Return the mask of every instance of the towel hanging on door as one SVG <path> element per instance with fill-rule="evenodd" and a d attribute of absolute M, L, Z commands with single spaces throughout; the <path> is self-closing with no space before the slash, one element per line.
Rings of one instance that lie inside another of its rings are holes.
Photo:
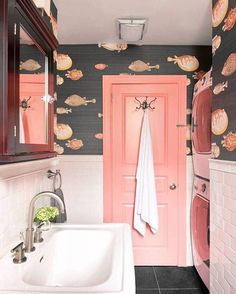
<path fill-rule="evenodd" d="M 148 113 L 147 109 L 144 113 L 142 127 L 140 143 L 138 163 L 137 171 L 136 176 L 136 194 L 135 198 L 134 221 L 134 227 L 140 234 L 144 236 L 146 231 L 146 225 L 148 224 L 155 235 L 158 229 L 158 218 L 157 203 L 155 183 L 154 164 L 153 160 L 152 145 L 150 129 Z"/>

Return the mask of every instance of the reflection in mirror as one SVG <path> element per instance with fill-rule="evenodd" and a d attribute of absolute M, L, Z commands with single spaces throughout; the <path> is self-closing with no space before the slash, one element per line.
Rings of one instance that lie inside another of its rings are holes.
<path fill-rule="evenodd" d="M 21 25 L 20 28 L 20 50 L 19 57 L 20 63 L 19 86 L 19 133 L 20 144 L 46 144 L 48 140 L 47 128 L 48 122 L 48 108 L 47 97 L 49 97 L 48 92 L 48 59 L 43 50 L 39 46 L 31 37 Z"/>

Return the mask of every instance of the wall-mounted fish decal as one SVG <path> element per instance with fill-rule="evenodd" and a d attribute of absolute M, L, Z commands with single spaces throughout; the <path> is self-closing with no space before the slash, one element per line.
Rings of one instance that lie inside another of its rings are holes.
<path fill-rule="evenodd" d="M 65 100 L 65 104 L 66 104 L 73 107 L 78 107 L 82 105 L 83 105 L 87 106 L 89 102 L 90 103 L 96 103 L 96 99 L 91 99 L 87 100 L 86 97 L 82 97 L 78 95 L 74 94 L 70 96 Z"/>
<path fill-rule="evenodd" d="M 217 35 L 216 34 L 212 40 L 212 53 L 214 57 L 216 50 L 220 47 L 221 43 L 221 36 Z"/>
<path fill-rule="evenodd" d="M 103 70 L 107 68 L 109 66 L 107 64 L 103 64 L 99 63 L 101 64 L 96 64 L 95 67 L 97 70 Z"/>
<path fill-rule="evenodd" d="M 151 69 L 158 69 L 161 67 L 158 64 L 156 65 L 151 66 L 150 63 L 146 63 L 140 60 L 137 60 L 133 62 L 127 67 L 131 70 L 136 72 L 151 71 Z"/>
<path fill-rule="evenodd" d="M 61 155 L 62 154 L 64 153 L 64 148 L 58 144 L 54 142 L 54 151 L 58 153 L 57 154 Z"/>
<path fill-rule="evenodd" d="M 103 114 L 102 113 L 98 113 L 98 117 L 101 118 L 103 117 Z"/>
<path fill-rule="evenodd" d="M 220 150 L 219 146 L 215 143 L 212 143 L 211 148 L 211 158 L 214 158 L 212 159 L 217 158 L 220 156 Z"/>
<path fill-rule="evenodd" d="M 71 128 L 68 124 L 65 124 L 57 123 L 55 127 L 54 128 L 54 133 L 56 136 L 58 141 L 59 140 L 66 140 L 70 138 L 73 134 L 73 132 Z"/>
<path fill-rule="evenodd" d="M 56 84 L 58 85 L 62 85 L 64 82 L 64 78 L 58 75 L 57 76 Z"/>
<path fill-rule="evenodd" d="M 212 14 L 212 26 L 215 27 L 220 26 L 218 25 L 222 22 L 226 15 L 228 8 L 229 1 L 227 0 L 217 0 L 214 6 L 213 5 Z"/>
<path fill-rule="evenodd" d="M 228 126 L 228 118 L 227 114 L 224 109 L 218 109 L 213 112 L 212 113 L 212 130 L 213 134 L 218 135 L 219 135 L 223 134 L 226 130 Z"/>
<path fill-rule="evenodd" d="M 99 43 L 98 46 L 100 48 L 102 47 L 110 51 L 118 51 L 118 52 L 126 50 L 128 47 L 127 43 Z"/>
<path fill-rule="evenodd" d="M 56 109 L 56 113 L 59 114 L 65 114 L 72 113 L 72 109 L 70 109 L 62 107 L 57 107 Z"/>
<path fill-rule="evenodd" d="M 199 66 L 199 62 L 197 58 L 195 56 L 189 55 L 185 55 L 179 56 L 179 57 L 175 55 L 174 57 L 168 57 L 167 60 L 169 62 L 174 62 L 175 65 L 177 63 L 180 68 L 185 71 L 189 72 L 197 70 Z"/>
<path fill-rule="evenodd" d="M 71 139 L 73 140 L 68 140 L 68 141 L 65 145 L 69 148 L 73 150 L 79 150 L 82 146 L 83 148 L 83 141 L 81 140 L 75 139 Z"/>
<path fill-rule="evenodd" d="M 65 70 L 69 70 L 67 69 L 71 68 L 72 64 L 72 60 L 69 55 L 65 54 L 57 54 L 57 70 L 63 71 Z"/>
<path fill-rule="evenodd" d="M 195 73 L 191 76 L 196 80 L 200 80 L 206 73 L 205 71 L 201 70 L 202 71 L 194 72 Z"/>
<path fill-rule="evenodd" d="M 223 138 L 222 143 L 221 141 L 223 147 L 226 148 L 227 151 L 234 151 L 236 148 L 236 133 L 233 133 L 232 131 L 230 132 L 225 136 L 223 136 Z"/>
<path fill-rule="evenodd" d="M 36 60 L 32 59 L 29 59 L 23 62 L 20 62 L 20 70 L 33 71 L 35 71 L 41 68 L 41 66 Z"/>
<path fill-rule="evenodd" d="M 233 10 L 232 8 L 229 13 L 228 14 L 228 15 L 224 21 L 225 23 L 223 27 L 222 28 L 223 31 L 229 31 L 235 26 L 236 22 L 236 6 Z"/>
<path fill-rule="evenodd" d="M 65 75 L 66 77 L 74 81 L 76 81 L 82 78 L 83 76 L 83 75 L 82 71 L 77 69 L 72 69 L 74 70 L 67 71 L 67 73 Z"/>
<path fill-rule="evenodd" d="M 233 74 L 236 70 L 236 53 L 231 53 L 227 59 L 223 67 L 221 74 L 225 76 L 229 76 Z"/>
<path fill-rule="evenodd" d="M 223 91 L 228 87 L 228 81 L 219 83 L 214 87 L 213 92 L 216 96 L 217 95 L 221 93 Z"/>
<path fill-rule="evenodd" d="M 103 134 L 102 133 L 98 133 L 94 135 L 95 138 L 101 140 L 103 139 Z"/>

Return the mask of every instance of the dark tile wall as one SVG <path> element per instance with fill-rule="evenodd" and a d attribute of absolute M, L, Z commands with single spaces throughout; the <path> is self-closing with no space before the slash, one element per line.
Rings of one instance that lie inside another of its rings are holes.
<path fill-rule="evenodd" d="M 71 108 L 72 113 L 57 115 L 57 122 L 61 124 L 68 124 L 74 132 L 69 140 L 75 139 L 82 140 L 83 145 L 79 150 L 74 150 L 68 147 L 68 140 L 56 140 L 56 143 L 60 145 L 64 149 L 64 154 L 84 154 L 97 155 L 102 154 L 102 140 L 95 137 L 96 134 L 102 133 L 102 118 L 98 118 L 98 114 L 102 112 L 102 75 L 117 75 L 121 73 L 154 75 L 152 74 L 169 75 L 186 75 L 191 80 L 191 84 L 187 88 L 187 107 L 191 109 L 193 87 L 196 80 L 192 77 L 194 73 L 185 71 L 172 62 L 167 62 L 168 57 L 187 55 L 196 56 L 200 64 L 198 70 L 208 71 L 211 66 L 211 47 L 207 46 L 129 46 L 128 49 L 119 53 L 106 50 L 95 45 L 61 45 L 58 50 L 58 53 L 68 54 L 72 60 L 73 64 L 69 70 L 74 69 L 78 69 L 82 71 L 83 77 L 75 82 L 65 76 L 68 71 L 57 71 L 57 74 L 64 78 L 64 83 L 57 87 L 57 100 L 55 107 Z M 134 60 L 141 60 L 152 65 L 160 64 L 160 70 L 145 71 L 140 73 L 129 70 L 128 67 Z M 76 94 L 87 99 L 96 99 L 96 104 L 90 103 L 86 106 L 75 107 L 71 107 L 65 104 L 66 97 Z M 94 66 L 101 63 L 109 66 L 101 71 L 94 68 Z M 187 115 L 187 123 L 190 124 L 190 115 Z M 191 146 L 190 141 L 187 141 L 188 151 Z"/>
<path fill-rule="evenodd" d="M 213 157 L 222 160 L 236 160 L 236 40 L 236 27 L 234 24 L 236 17 L 236 0 L 226 1 L 222 1 L 225 3 L 229 2 L 228 8 L 226 14 L 223 10 L 218 10 L 218 14 L 215 14 L 219 1 L 213 0 L 213 13 L 218 21 L 213 29 L 213 42 L 217 48 L 213 57 L 213 91 L 215 94 L 213 97 L 213 112 L 212 117 L 213 121 L 212 128 Z M 222 86 L 219 85 L 226 82 L 226 87 L 224 87 L 224 92 Z M 218 94 L 217 88 L 221 90 Z M 227 58 L 229 60 L 226 65 Z M 228 58 L 231 54 L 230 60 Z M 230 18 L 228 17 L 230 13 Z"/>

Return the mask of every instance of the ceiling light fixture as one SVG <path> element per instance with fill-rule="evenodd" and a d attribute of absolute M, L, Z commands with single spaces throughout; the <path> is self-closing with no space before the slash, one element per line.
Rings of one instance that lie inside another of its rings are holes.
<path fill-rule="evenodd" d="M 118 19 L 119 37 L 119 39 L 123 40 L 127 42 L 134 42 L 141 41 L 143 38 L 144 34 L 146 30 L 147 24 L 147 19 L 143 19 L 134 18 L 130 19 Z"/>

